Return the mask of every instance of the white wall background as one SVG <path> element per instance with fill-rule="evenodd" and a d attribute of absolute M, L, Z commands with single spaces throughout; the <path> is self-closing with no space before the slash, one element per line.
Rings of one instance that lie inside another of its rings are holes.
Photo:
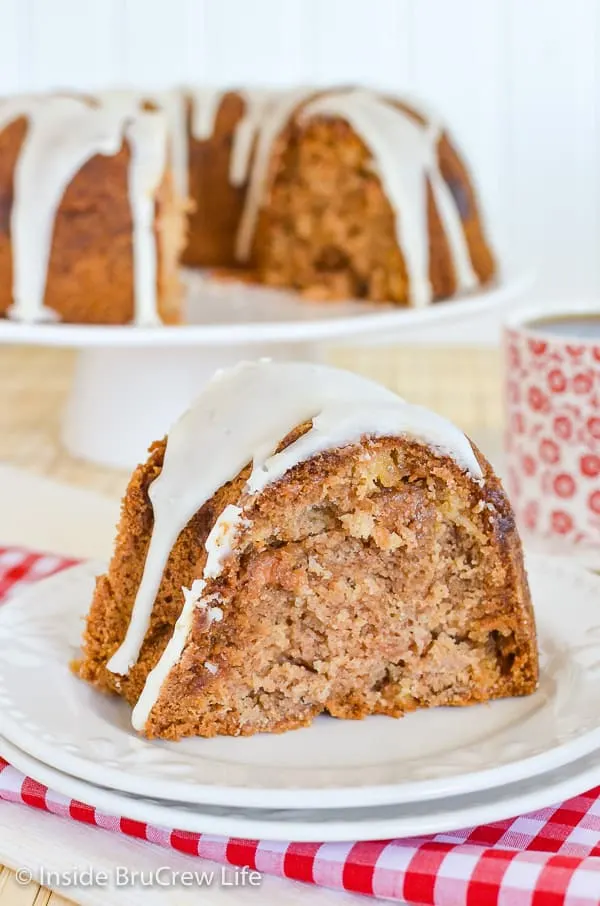
<path fill-rule="evenodd" d="M 446 117 L 474 167 L 495 232 L 519 262 L 536 267 L 539 275 L 536 296 L 584 298 L 600 297 L 600 65 L 600 0 L 0 0 L 0 94 L 58 87 L 93 89 L 110 85 L 162 86 L 184 82 L 237 83 L 280 85 L 299 83 L 364 82 L 425 97 Z"/>

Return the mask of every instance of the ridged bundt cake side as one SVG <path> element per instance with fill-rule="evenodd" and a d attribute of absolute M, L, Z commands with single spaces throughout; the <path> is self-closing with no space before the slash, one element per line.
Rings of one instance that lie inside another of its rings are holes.
<path fill-rule="evenodd" d="M 177 267 L 184 234 L 183 206 L 174 190 L 168 162 L 168 135 L 164 114 L 123 102 L 124 98 L 101 99 L 57 95 L 0 100 L 0 264 L 5 278 L 0 287 L 0 313 L 21 321 L 60 320 L 67 322 L 109 324 L 176 322 L 180 319 L 181 292 Z"/>

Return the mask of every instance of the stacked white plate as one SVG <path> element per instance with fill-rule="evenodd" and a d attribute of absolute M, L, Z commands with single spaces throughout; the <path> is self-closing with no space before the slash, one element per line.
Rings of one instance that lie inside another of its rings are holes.
<path fill-rule="evenodd" d="M 541 654 L 541 684 L 534 696 L 457 709 L 435 709 L 414 713 L 401 720 L 375 716 L 358 722 L 319 718 L 311 727 L 283 734 L 238 738 L 195 739 L 172 743 L 145 740 L 132 731 L 129 708 L 121 700 L 103 696 L 73 676 L 68 665 L 77 656 L 80 633 L 100 564 L 85 564 L 30 587 L 0 609 L 0 753 L 19 769 L 58 792 L 76 798 L 109 813 L 181 830 L 275 840 L 317 841 L 378 839 L 441 832 L 499 820 L 559 802 L 600 783 L 600 579 L 569 563 L 535 556 L 528 559 L 528 568 L 536 610 Z"/>

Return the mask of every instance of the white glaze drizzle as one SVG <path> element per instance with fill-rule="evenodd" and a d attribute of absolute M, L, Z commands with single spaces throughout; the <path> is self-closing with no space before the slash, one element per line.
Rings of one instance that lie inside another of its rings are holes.
<path fill-rule="evenodd" d="M 224 97 L 229 89 L 212 87 L 189 88 L 189 94 L 192 106 L 191 123 L 191 134 L 197 141 L 205 141 L 211 138 L 214 133 L 217 115 Z"/>
<path fill-rule="evenodd" d="M 243 115 L 235 129 L 231 154 L 229 176 L 231 184 L 235 186 L 243 186 L 248 180 L 251 167 L 253 146 L 261 128 L 262 124 L 277 96 L 272 91 L 253 89 L 238 92 L 242 98 L 245 106 Z"/>
<path fill-rule="evenodd" d="M 240 186 L 245 184 L 249 177 L 254 142 L 268 110 L 278 93 L 262 89 L 228 89 L 206 88 L 188 90 L 192 108 L 191 123 L 192 137 L 199 141 L 206 141 L 213 137 L 217 116 L 224 98 L 229 90 L 238 96 L 244 104 L 244 110 L 234 129 L 233 135 L 229 174 L 230 183 L 235 186 Z"/>
<path fill-rule="evenodd" d="M 188 195 L 188 171 L 189 165 L 188 148 L 187 93 L 177 88 L 155 92 L 149 92 L 119 89 L 104 91 L 96 96 L 102 103 L 121 107 L 124 115 L 137 115 L 147 102 L 159 109 L 165 117 L 168 134 L 168 145 L 175 186 L 181 198 L 186 199 Z"/>
<path fill-rule="evenodd" d="M 148 208 L 153 209 L 153 195 L 164 170 L 167 135 L 164 119 L 160 113 L 142 113 L 124 98 L 93 106 L 82 99 L 65 96 L 17 98 L 0 102 L 0 130 L 21 116 L 28 120 L 28 129 L 15 167 L 11 216 L 11 242 L 13 258 L 13 303 L 8 313 L 13 319 L 30 322 L 56 317 L 44 307 L 45 288 L 56 214 L 66 188 L 84 164 L 97 154 L 113 155 L 119 152 L 125 135 L 130 141 L 129 193 L 134 229 L 134 270 L 135 320 L 141 323 L 154 323 L 156 319 L 156 253 L 152 222 L 148 223 Z"/>
<path fill-rule="evenodd" d="M 89 158 L 98 153 L 115 154 L 121 146 L 121 135 L 110 118 L 94 115 L 89 107 L 80 100 L 68 97 L 16 99 L 3 101 L 0 108 L 0 129 L 22 116 L 29 122 L 14 172 L 11 218 L 11 239 L 13 270 L 13 304 L 8 312 L 9 317 L 25 322 L 50 319 L 57 316 L 44 307 L 46 279 L 56 212 L 65 190 L 77 172 Z"/>
<path fill-rule="evenodd" d="M 239 508 L 232 505 L 225 508 L 216 521 L 206 540 L 207 559 L 202 578 L 194 581 L 189 589 L 183 587 L 184 605 L 175 625 L 173 633 L 157 663 L 147 676 L 142 692 L 132 711 L 131 719 L 134 729 L 142 730 L 157 699 L 167 675 L 180 659 L 187 638 L 192 627 L 194 614 L 198 608 L 206 613 L 207 629 L 212 622 L 220 622 L 223 618 L 223 611 L 218 607 L 209 605 L 215 597 L 211 595 L 204 599 L 203 594 L 207 581 L 218 576 L 225 560 L 232 551 L 231 545 L 238 531 L 244 524 Z"/>
<path fill-rule="evenodd" d="M 154 229 L 155 196 L 167 166 L 173 105 L 168 91 L 156 96 L 130 91 L 107 91 L 97 96 L 102 108 L 107 111 L 118 121 L 130 147 L 130 161 L 128 175 L 128 196 L 132 217 L 133 268 L 134 272 L 134 323 L 140 326 L 155 326 L 161 323 L 157 302 L 157 253 Z M 147 101 L 153 103 L 158 110 L 143 110 L 143 104 Z"/>
<path fill-rule="evenodd" d="M 458 206 L 447 183 L 444 179 L 439 169 L 436 156 L 434 167 L 429 171 L 428 175 L 439 215 L 443 225 L 454 267 L 458 291 L 468 292 L 478 286 L 479 280 L 472 264 L 470 253 Z"/>
<path fill-rule="evenodd" d="M 255 465 L 247 484 L 247 490 L 252 494 L 259 493 L 268 485 L 280 479 L 294 466 L 328 450 L 346 446 L 366 435 L 375 436 L 399 436 L 425 443 L 440 454 L 449 456 L 475 477 L 481 478 L 481 470 L 469 442 L 463 433 L 442 417 L 423 407 L 403 402 L 378 403 L 372 408 L 361 410 L 352 401 L 345 400 L 325 407 L 313 420 L 312 428 L 283 450 L 270 456 L 261 465 Z"/>
<path fill-rule="evenodd" d="M 170 551 L 182 529 L 219 487 L 236 476 L 249 461 L 253 466 L 245 491 L 252 495 L 301 461 L 326 449 L 359 440 L 363 434 L 403 434 L 415 438 L 452 457 L 478 481 L 482 473 L 468 439 L 454 425 L 420 407 L 410 406 L 389 390 L 350 372 L 310 364 L 262 362 L 243 364 L 212 381 L 201 396 L 169 433 L 162 472 L 149 489 L 155 521 L 142 578 L 124 641 L 107 665 L 112 672 L 126 674 L 136 661 L 150 621 L 154 601 Z M 235 538 L 244 525 L 243 513 L 236 506 L 222 512 L 207 540 L 207 570 L 187 594 L 176 637 L 183 644 L 208 579 L 215 577 L 233 546 Z M 155 669 L 136 714 L 136 722 L 145 721 L 165 677 L 183 650 L 172 640 Z M 295 426 L 313 418 L 313 428 L 290 448 L 290 454 L 273 454 L 278 444 Z M 203 453 L 200 463 L 197 451 L 201 445 Z M 269 405 L 255 405 L 265 399 Z"/>
<path fill-rule="evenodd" d="M 299 115 L 302 122 L 314 117 L 340 117 L 346 120 L 367 146 L 373 156 L 373 169 L 381 180 L 388 200 L 394 212 L 397 242 L 403 252 L 409 277 L 409 300 L 415 307 L 430 304 L 432 293 L 429 275 L 429 236 L 427 210 L 427 184 L 429 180 L 455 265 L 458 288 L 466 291 L 477 284 L 459 212 L 450 191 L 439 170 L 437 147 L 441 130 L 436 122 L 421 123 L 385 98 L 368 91 L 324 93 L 303 107 Z"/>
<path fill-rule="evenodd" d="M 195 582 L 190 590 L 183 588 L 184 606 L 176 622 L 171 636 L 158 662 L 147 676 L 144 687 L 133 709 L 131 717 L 132 726 L 137 730 L 142 730 L 158 697 L 167 672 L 176 664 L 180 657 L 191 626 L 194 611 L 198 605 L 198 597 L 194 591 Z"/>
<path fill-rule="evenodd" d="M 267 111 L 279 94 L 271 90 L 261 89 L 187 88 L 157 92 L 111 91 L 103 93 L 102 98 L 115 102 L 140 107 L 147 101 L 155 105 L 164 112 L 168 125 L 175 185 L 182 198 L 187 198 L 189 191 L 189 142 L 187 109 L 190 104 L 190 130 L 192 137 L 198 141 L 208 141 L 213 137 L 218 113 L 224 98 L 229 90 L 240 97 L 244 105 L 244 110 L 233 132 L 229 177 L 231 184 L 237 186 L 244 185 L 248 179 L 252 161 L 252 152 L 255 140 Z"/>
<path fill-rule="evenodd" d="M 102 97 L 127 99 L 131 103 L 142 105 L 144 101 L 149 101 L 161 109 L 167 118 L 171 149 L 171 156 L 175 185 L 181 197 L 187 199 L 189 191 L 189 161 L 188 102 L 190 106 L 190 131 L 193 138 L 199 141 L 208 141 L 213 137 L 218 113 L 227 89 L 217 88 L 186 88 L 157 92 L 105 92 Z M 242 185 L 247 181 L 251 163 L 253 145 L 264 115 L 274 95 L 271 91 L 256 89 L 236 89 L 235 93 L 244 101 L 244 111 L 234 130 L 230 169 L 230 180 L 233 185 Z"/>
<path fill-rule="evenodd" d="M 151 98 L 163 111 L 167 119 L 170 143 L 170 156 L 175 187 L 182 200 L 187 200 L 189 192 L 189 165 L 188 142 L 187 96 L 182 90 L 174 89 L 158 93 Z"/>
<path fill-rule="evenodd" d="M 273 146 L 278 137 L 289 121 L 296 108 L 314 94 L 316 90 L 303 88 L 284 92 L 268 109 L 262 120 L 256 141 L 256 148 L 245 201 L 236 239 L 236 257 L 241 261 L 246 261 L 250 258 L 255 230 L 269 174 L 269 167 Z"/>
<path fill-rule="evenodd" d="M 167 122 L 160 112 L 140 111 L 127 127 L 126 132 L 131 151 L 128 185 L 133 224 L 133 252 L 135 299 L 135 311 L 134 320 L 137 325 L 149 326 L 161 324 L 157 303 L 157 252 L 154 230 L 155 196 L 166 166 L 167 146 Z"/>

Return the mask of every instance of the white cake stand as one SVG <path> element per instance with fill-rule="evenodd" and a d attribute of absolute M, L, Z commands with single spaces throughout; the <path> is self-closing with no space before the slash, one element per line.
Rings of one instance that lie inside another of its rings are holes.
<path fill-rule="evenodd" d="M 164 434 L 216 370 L 242 360 L 263 357 L 304 360 L 317 359 L 323 345 L 348 339 L 388 338 L 390 342 L 416 339 L 435 325 L 460 321 L 491 310 L 505 313 L 507 305 L 518 300 L 530 279 L 525 277 L 506 278 L 485 290 L 418 310 L 351 301 L 338 303 L 310 303 L 291 293 L 215 280 L 197 272 L 187 272 L 187 324 L 180 326 L 139 327 L 62 324 L 23 324 L 0 319 L 0 343 L 78 348 L 79 352 L 74 380 L 63 417 L 62 442 L 70 454 L 103 465 L 128 469 L 144 458 L 148 443 Z"/>

